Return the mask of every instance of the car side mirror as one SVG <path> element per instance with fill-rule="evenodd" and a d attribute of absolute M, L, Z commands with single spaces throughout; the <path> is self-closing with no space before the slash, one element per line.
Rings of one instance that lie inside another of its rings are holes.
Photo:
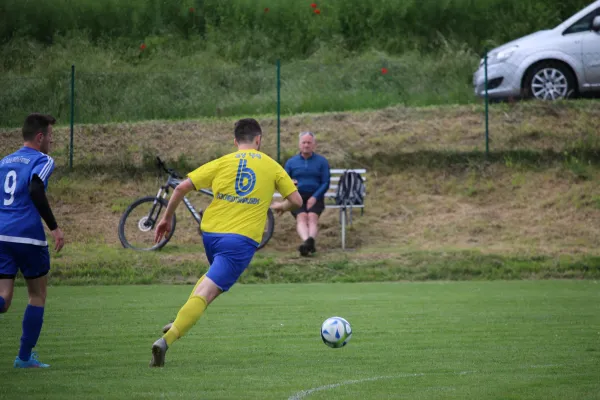
<path fill-rule="evenodd" d="M 600 32 L 600 16 L 596 16 L 593 20 L 592 25 L 592 30 L 596 32 Z"/>

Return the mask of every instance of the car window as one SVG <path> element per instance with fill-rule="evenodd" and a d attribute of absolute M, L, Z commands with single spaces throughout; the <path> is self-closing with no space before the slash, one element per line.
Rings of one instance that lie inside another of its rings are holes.
<path fill-rule="evenodd" d="M 583 32 L 591 30 L 591 26 L 594 18 L 599 14 L 600 9 L 596 9 L 582 18 L 564 31 L 563 34 L 564 35 L 576 33 Z"/>

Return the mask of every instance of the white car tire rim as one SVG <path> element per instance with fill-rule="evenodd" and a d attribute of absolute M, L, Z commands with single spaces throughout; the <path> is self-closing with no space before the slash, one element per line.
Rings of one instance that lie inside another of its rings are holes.
<path fill-rule="evenodd" d="M 532 79 L 531 86 L 532 93 L 535 98 L 543 100 L 555 100 L 566 97 L 568 92 L 568 82 L 567 78 L 563 72 L 554 68 L 544 68 L 536 73 Z"/>

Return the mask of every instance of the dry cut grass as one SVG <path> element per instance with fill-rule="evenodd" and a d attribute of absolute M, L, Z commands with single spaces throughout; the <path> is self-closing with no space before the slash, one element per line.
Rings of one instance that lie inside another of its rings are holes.
<path fill-rule="evenodd" d="M 373 258 L 402 249 L 424 250 L 475 249 L 491 253 L 514 254 L 600 254 L 600 190 L 597 186 L 600 114 L 596 103 L 586 101 L 551 104 L 527 103 L 493 106 L 490 123 L 490 160 L 485 162 L 482 107 L 457 107 L 410 109 L 400 107 L 371 112 L 292 116 L 282 119 L 282 161 L 295 152 L 298 131 L 311 130 L 317 133 L 319 152 L 327 156 L 333 167 L 367 167 L 369 171 L 367 206 L 364 215 L 356 214 L 348 235 L 348 246 L 361 249 L 363 256 Z M 51 199 L 69 241 L 81 243 L 103 243 L 118 246 L 116 230 L 119 217 L 127 205 L 138 196 L 155 194 L 161 179 L 152 170 L 151 159 L 158 154 L 185 170 L 233 150 L 232 137 L 233 119 L 76 126 L 75 135 L 75 172 L 67 173 L 68 129 L 57 127 L 55 156 L 59 168 L 50 188 Z M 268 250 L 292 255 L 298 243 L 292 218 L 288 214 L 277 220 L 275 235 Z M 318 245 L 322 253 L 339 248 L 340 232 L 337 211 L 327 210 L 323 216 Z M 196 227 L 182 208 L 174 243 L 189 244 L 198 242 Z M 263 117 L 260 121 L 264 129 L 264 151 L 276 158 L 276 120 Z M 20 145 L 18 130 L 0 132 L 3 154 Z M 200 208 L 206 206 L 209 199 L 199 195 L 193 200 Z"/>

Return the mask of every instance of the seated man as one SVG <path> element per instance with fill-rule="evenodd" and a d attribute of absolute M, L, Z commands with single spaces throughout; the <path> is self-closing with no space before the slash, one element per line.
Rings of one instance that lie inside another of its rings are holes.
<path fill-rule="evenodd" d="M 314 152 L 316 145 L 315 135 L 311 132 L 300 132 L 299 137 L 299 153 L 288 160 L 285 165 L 285 170 L 294 181 L 303 200 L 303 206 L 291 213 L 297 220 L 297 232 L 303 242 L 299 247 L 300 254 L 305 257 L 316 251 L 315 241 L 318 231 L 318 220 L 325 207 L 324 198 L 325 194 L 329 188 L 330 180 L 330 171 L 329 164 L 326 158 Z"/>

